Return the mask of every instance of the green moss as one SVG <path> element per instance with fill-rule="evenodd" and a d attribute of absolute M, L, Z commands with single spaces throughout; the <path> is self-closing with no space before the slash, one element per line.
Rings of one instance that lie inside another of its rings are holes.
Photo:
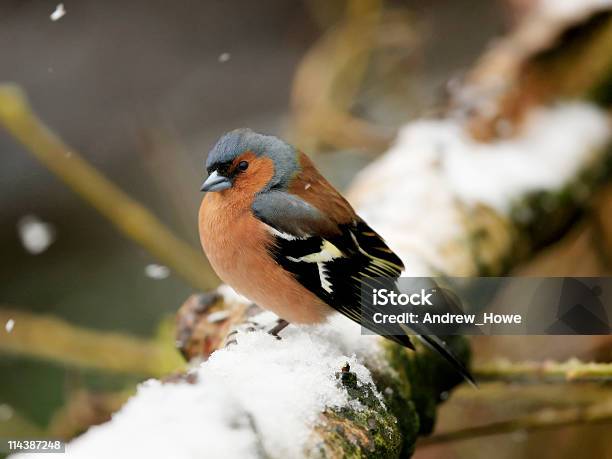
<path fill-rule="evenodd" d="M 612 105 L 612 65 L 605 74 L 607 75 L 588 93 L 589 99 L 605 107 Z"/>
<path fill-rule="evenodd" d="M 387 408 L 396 415 L 400 432 L 403 440 L 401 450 L 401 457 L 408 457 L 413 453 L 421 424 L 419 413 L 413 397 L 411 380 L 413 372 L 411 367 L 412 363 L 405 349 L 389 341 L 384 341 L 387 360 L 393 369 L 393 373 L 374 372 L 373 377 L 380 391 L 383 395 Z"/>
<path fill-rule="evenodd" d="M 462 377 L 440 356 L 417 344 L 417 352 L 413 352 L 385 340 L 384 344 L 387 360 L 396 373 L 395 379 L 385 379 L 379 375 L 374 375 L 378 388 L 382 386 L 381 382 L 393 390 L 393 395 L 389 397 L 388 406 L 397 416 L 405 440 L 404 449 L 405 454 L 411 453 L 418 435 L 428 435 L 433 429 L 436 418 L 437 406 L 444 397 L 443 393 L 462 382 Z M 467 363 L 470 356 L 468 341 L 463 337 L 445 337 L 446 342 L 461 361 Z M 380 390 L 384 393 L 384 388 Z"/>
<path fill-rule="evenodd" d="M 360 407 L 346 407 L 327 410 L 325 414 L 326 419 L 324 436 L 325 444 L 320 445 L 318 453 L 323 457 L 361 458 L 395 458 L 400 457 L 402 442 L 402 435 L 397 418 L 392 410 L 388 410 L 376 394 L 376 389 L 371 385 L 359 385 L 355 372 L 351 372 L 348 366 L 336 375 L 340 383 L 347 391 L 351 400 L 359 402 Z"/>
<path fill-rule="evenodd" d="M 409 457 L 414 451 L 418 436 L 430 433 L 435 423 L 437 406 L 444 398 L 443 393 L 462 381 L 462 377 L 439 356 L 422 347 L 418 347 L 416 352 L 410 351 L 390 341 L 382 340 L 385 359 L 391 368 L 384 371 L 373 371 L 372 375 L 375 384 L 360 384 L 355 373 L 351 371 L 348 364 L 336 374 L 339 384 L 345 388 L 350 398 L 359 404 L 346 407 L 326 410 L 323 421 L 316 429 L 321 440 L 314 451 L 309 451 L 309 456 L 328 458 L 390 458 Z M 459 359 L 465 363 L 469 360 L 469 343 L 462 337 L 448 337 L 447 342 Z"/>
<path fill-rule="evenodd" d="M 519 240 L 529 244 L 528 253 L 535 251 L 557 240 L 566 233 L 568 228 L 581 216 L 586 204 L 585 199 L 592 195 L 595 189 L 611 177 L 612 146 L 608 146 L 595 164 L 591 164 L 580 173 L 577 178 L 566 186 L 558 190 L 534 192 L 512 206 L 511 219 L 517 227 L 519 232 Z"/>

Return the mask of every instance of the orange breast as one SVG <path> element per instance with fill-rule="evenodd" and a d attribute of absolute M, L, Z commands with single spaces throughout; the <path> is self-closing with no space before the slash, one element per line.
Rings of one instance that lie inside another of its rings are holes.
<path fill-rule="evenodd" d="M 260 306 L 273 312 L 283 319 L 293 323 L 315 323 L 323 321 L 332 309 L 296 281 L 291 274 L 282 269 L 265 250 L 272 240 L 272 235 L 266 230 L 265 225 L 251 214 L 250 204 L 242 200 L 232 199 L 232 189 L 216 193 L 207 193 L 203 199 L 199 214 L 199 227 L 201 244 L 212 266 L 221 279 L 241 294 Z"/>

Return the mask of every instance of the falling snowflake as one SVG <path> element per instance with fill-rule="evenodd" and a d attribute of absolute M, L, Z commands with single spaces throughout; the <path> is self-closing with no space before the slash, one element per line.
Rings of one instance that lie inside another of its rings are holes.
<path fill-rule="evenodd" d="M 18 234 L 22 244 L 29 253 L 35 255 L 44 252 L 55 240 L 55 229 L 51 224 L 41 221 L 36 215 L 26 215 L 20 219 L 17 225 Z"/>
<path fill-rule="evenodd" d="M 218 58 L 218 61 L 222 63 L 224 63 L 230 60 L 231 56 L 231 54 L 227 52 L 223 52 L 225 53 L 220 54 Z"/>
<path fill-rule="evenodd" d="M 150 278 L 159 280 L 167 278 L 169 276 L 170 272 L 169 268 L 163 265 L 155 264 L 150 264 L 145 267 L 145 272 L 146 276 Z"/>
<path fill-rule="evenodd" d="M 5 327 L 5 329 L 7 333 L 9 333 L 13 330 L 15 323 L 16 322 L 12 319 L 10 319 L 6 322 Z"/>
<path fill-rule="evenodd" d="M 51 13 L 50 18 L 53 21 L 57 21 L 63 17 L 66 13 L 66 11 L 63 3 L 61 3 L 56 6 L 55 10 Z"/>
<path fill-rule="evenodd" d="M 0 404 L 0 422 L 5 422 L 9 421 L 12 417 L 14 412 L 12 407 L 7 404 Z"/>

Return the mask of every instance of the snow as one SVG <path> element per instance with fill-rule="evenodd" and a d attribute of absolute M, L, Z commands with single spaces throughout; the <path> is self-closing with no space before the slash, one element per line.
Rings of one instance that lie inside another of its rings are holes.
<path fill-rule="evenodd" d="M 492 144 L 480 144 L 473 141 L 455 125 L 433 126 L 433 132 L 428 132 L 428 126 L 421 130 L 422 138 L 415 141 L 431 144 L 439 141 L 436 147 L 447 152 L 443 164 L 443 172 L 452 189 L 463 202 L 473 205 L 480 203 L 487 205 L 506 215 L 515 203 L 527 194 L 538 191 L 562 189 L 583 168 L 600 157 L 600 151 L 610 139 L 610 127 L 606 114 L 593 106 L 575 103 L 563 105 L 552 109 L 541 109 L 533 111 L 525 123 L 525 129 L 517 138 Z M 413 145 L 408 133 L 407 148 L 419 148 L 426 145 Z M 441 131 L 445 131 L 450 135 L 446 136 Z"/>
<path fill-rule="evenodd" d="M 145 275 L 150 278 L 157 280 L 161 280 L 166 278 L 169 276 L 170 272 L 169 268 L 163 265 L 155 264 L 150 264 L 145 267 Z"/>
<path fill-rule="evenodd" d="M 223 52 L 225 53 L 220 54 L 218 58 L 218 60 L 220 63 L 224 63 L 230 60 L 231 56 L 231 54 L 227 52 Z"/>
<path fill-rule="evenodd" d="M 10 405 L 2 403 L 4 404 L 0 404 L 0 422 L 5 422 L 9 421 L 12 417 L 14 413 L 13 409 Z"/>
<path fill-rule="evenodd" d="M 156 380 L 150 380 L 140 385 L 137 392 L 120 411 L 114 414 L 111 422 L 92 428 L 66 446 L 66 457 L 70 459 L 124 458 L 145 457 L 152 459 L 181 458 L 249 458 L 262 457 L 299 458 L 325 408 L 350 406 L 359 409 L 335 376 L 348 361 L 360 384 L 374 384 L 367 366 L 383 368 L 384 361 L 377 337 L 360 335 L 359 327 L 347 319 L 338 317 L 329 323 L 316 326 L 291 326 L 284 329 L 281 341 L 262 330 L 247 333 L 239 331 L 235 336 L 237 343 L 213 353 L 209 360 L 196 366 L 190 371 L 198 377 L 194 384 L 184 382 L 164 384 Z M 253 317 L 253 321 L 268 327 L 277 320 L 273 313 L 265 312 Z M 228 302 L 240 301 L 240 297 L 225 286 Z M 37 455 L 20 455 L 19 458 L 33 458 Z"/>
<path fill-rule="evenodd" d="M 12 319 L 10 319 L 6 322 L 5 327 L 5 329 L 7 333 L 11 333 L 14 327 L 15 323 L 16 322 Z"/>
<path fill-rule="evenodd" d="M 524 121 L 522 130 L 513 138 L 487 143 L 478 143 L 465 131 L 459 119 L 421 120 L 409 124 L 401 130 L 394 146 L 380 159 L 363 170 L 354 182 L 350 195 L 351 201 L 365 221 L 383 236 L 407 266 L 406 275 L 423 276 L 432 275 L 432 268 L 457 275 L 472 275 L 473 256 L 462 241 L 468 233 L 465 210 L 486 206 L 507 218 L 515 205 L 531 192 L 559 190 L 591 163 L 600 159 L 602 150 L 612 137 L 612 132 L 606 113 L 593 105 L 577 102 L 569 102 L 552 107 L 533 110 Z"/>
<path fill-rule="evenodd" d="M 415 175 L 426 161 L 436 162 L 446 184 L 461 201 L 469 205 L 485 204 L 504 214 L 508 214 L 513 205 L 527 194 L 538 191 L 559 189 L 568 183 L 580 170 L 599 157 L 600 150 L 610 139 L 610 127 L 606 114 L 595 106 L 579 103 L 561 105 L 555 108 L 534 110 L 526 121 L 524 130 L 515 138 L 490 144 L 475 142 L 454 120 L 422 121 L 411 124 L 402 131 L 395 153 L 404 155 L 404 163 Z"/>
<path fill-rule="evenodd" d="M 61 3 L 56 6 L 55 10 L 51 13 L 50 18 L 53 22 L 57 21 L 63 17 L 66 13 L 66 11 L 63 3 Z"/>
<path fill-rule="evenodd" d="M 53 226 L 40 220 L 36 215 L 26 215 L 19 220 L 17 226 L 18 235 L 24 248 L 31 254 L 35 255 L 44 252 L 55 240 L 55 231 Z"/>

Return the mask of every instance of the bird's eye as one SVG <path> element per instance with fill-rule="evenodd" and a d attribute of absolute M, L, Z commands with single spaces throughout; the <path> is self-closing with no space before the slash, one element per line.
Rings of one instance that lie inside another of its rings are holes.
<path fill-rule="evenodd" d="M 242 161 L 237 165 L 237 169 L 242 172 L 248 169 L 249 163 L 246 161 Z"/>

